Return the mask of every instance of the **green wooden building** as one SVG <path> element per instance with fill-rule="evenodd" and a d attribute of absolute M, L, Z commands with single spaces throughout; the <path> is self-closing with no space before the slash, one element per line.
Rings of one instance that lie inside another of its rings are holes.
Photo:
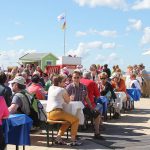
<path fill-rule="evenodd" d="M 58 59 L 56 56 L 51 53 L 28 53 L 26 54 L 18 59 L 20 60 L 18 61 L 22 61 L 20 62 L 25 65 L 28 64 L 34 64 L 39 65 L 42 69 L 43 71 L 45 67 L 45 66 L 49 65 L 50 66 L 55 66 L 56 64 L 56 62 Z"/>

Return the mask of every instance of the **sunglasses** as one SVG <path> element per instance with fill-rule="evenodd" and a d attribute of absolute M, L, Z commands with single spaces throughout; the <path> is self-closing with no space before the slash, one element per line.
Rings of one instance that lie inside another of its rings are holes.
<path fill-rule="evenodd" d="M 101 80 L 105 80 L 107 78 L 100 78 Z"/>
<path fill-rule="evenodd" d="M 79 79 L 79 77 L 72 77 L 75 79 Z"/>

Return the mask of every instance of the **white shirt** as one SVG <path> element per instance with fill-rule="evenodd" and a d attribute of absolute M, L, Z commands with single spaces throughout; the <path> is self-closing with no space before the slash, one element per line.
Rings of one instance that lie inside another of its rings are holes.
<path fill-rule="evenodd" d="M 139 82 L 136 80 L 131 80 L 130 84 L 130 88 L 131 87 L 133 83 L 135 86 L 135 88 L 139 89 L 140 91 L 141 89 Z"/>
<path fill-rule="evenodd" d="M 46 112 L 49 112 L 56 108 L 62 108 L 63 110 L 63 106 L 64 100 L 63 96 L 66 91 L 65 89 L 57 86 L 51 86 L 48 91 L 48 98 L 47 103 Z"/>

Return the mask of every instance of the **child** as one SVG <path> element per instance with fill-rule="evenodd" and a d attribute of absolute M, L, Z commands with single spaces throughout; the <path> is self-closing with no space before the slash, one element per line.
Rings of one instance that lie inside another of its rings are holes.
<path fill-rule="evenodd" d="M 9 112 L 5 101 L 3 97 L 4 96 L 0 96 L 0 150 L 4 150 L 6 145 L 5 144 L 3 134 L 2 123 L 2 119 L 8 118 L 9 114 Z"/>

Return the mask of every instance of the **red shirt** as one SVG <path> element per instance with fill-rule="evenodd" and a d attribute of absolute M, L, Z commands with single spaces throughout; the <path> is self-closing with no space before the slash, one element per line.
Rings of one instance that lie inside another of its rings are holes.
<path fill-rule="evenodd" d="M 79 80 L 81 81 L 80 82 L 86 86 L 88 91 L 88 96 L 90 100 L 93 107 L 94 109 L 96 105 L 94 100 L 95 96 L 96 98 L 100 96 L 100 92 L 99 92 L 97 84 L 92 80 L 83 78 Z M 84 102 L 87 107 L 89 105 L 85 102 Z"/>

